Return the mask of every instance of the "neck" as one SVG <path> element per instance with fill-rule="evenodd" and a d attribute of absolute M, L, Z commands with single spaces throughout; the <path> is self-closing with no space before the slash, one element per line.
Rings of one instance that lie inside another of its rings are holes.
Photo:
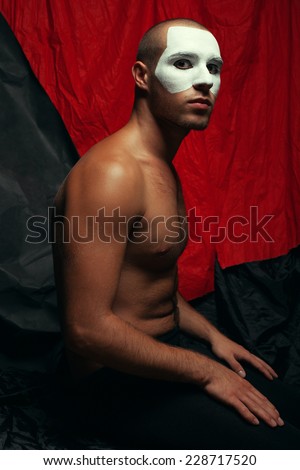
<path fill-rule="evenodd" d="M 182 141 L 189 131 L 178 126 L 170 122 L 161 120 L 153 115 L 149 109 L 146 100 L 140 99 L 135 103 L 130 120 L 125 127 L 134 137 L 136 148 L 142 151 L 146 154 L 153 155 L 165 161 L 170 164 L 174 158 Z"/>

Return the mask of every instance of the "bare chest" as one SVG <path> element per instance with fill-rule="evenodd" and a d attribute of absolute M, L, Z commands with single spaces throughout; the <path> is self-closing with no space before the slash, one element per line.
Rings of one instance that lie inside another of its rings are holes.
<path fill-rule="evenodd" d="M 187 232 L 186 215 L 181 186 L 178 178 L 175 173 L 167 169 L 156 168 L 148 172 L 145 179 L 146 183 L 145 186 L 146 210 L 143 216 L 135 219 L 130 229 L 129 240 L 129 253 L 135 257 L 137 262 L 141 261 L 145 267 L 145 265 L 154 270 L 167 270 L 173 268 L 186 245 L 188 236 Z"/>

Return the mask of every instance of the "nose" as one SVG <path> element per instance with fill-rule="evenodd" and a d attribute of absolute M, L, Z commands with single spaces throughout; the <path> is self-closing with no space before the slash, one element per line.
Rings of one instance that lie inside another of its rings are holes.
<path fill-rule="evenodd" d="M 197 81 L 199 82 L 194 83 L 193 86 L 196 90 L 205 91 L 207 93 L 212 88 L 213 84 L 212 82 L 208 83 L 204 82 Z"/>
<path fill-rule="evenodd" d="M 213 84 L 212 76 L 208 70 L 205 65 L 205 67 L 201 67 L 201 70 L 198 71 L 197 77 L 195 77 L 195 79 L 193 83 L 193 87 L 197 89 L 206 89 L 206 91 L 208 91 L 212 88 Z"/>

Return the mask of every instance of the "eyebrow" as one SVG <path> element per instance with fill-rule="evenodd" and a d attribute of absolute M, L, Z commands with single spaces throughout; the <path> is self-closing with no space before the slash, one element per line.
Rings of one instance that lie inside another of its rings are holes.
<path fill-rule="evenodd" d="M 173 54 L 169 57 L 171 59 L 179 57 L 177 56 L 182 56 L 186 57 L 193 58 L 197 57 L 197 54 L 189 52 L 181 51 L 179 51 Z"/>
<path fill-rule="evenodd" d="M 209 60 L 212 61 L 217 62 L 221 67 L 224 63 L 222 58 L 218 56 L 217 57 L 213 57 Z"/>

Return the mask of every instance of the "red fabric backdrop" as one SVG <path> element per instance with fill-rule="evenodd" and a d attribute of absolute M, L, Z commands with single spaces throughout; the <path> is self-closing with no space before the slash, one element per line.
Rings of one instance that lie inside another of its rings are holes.
<path fill-rule="evenodd" d="M 84 153 L 90 146 L 124 124 L 129 117 L 133 100 L 133 82 L 131 76 L 131 68 L 139 40 L 148 27 L 166 18 L 189 17 L 201 22 L 213 32 L 219 41 L 225 64 L 223 69 L 221 89 L 209 129 L 204 132 L 192 132 L 183 144 L 175 160 L 182 181 L 188 209 L 194 208 L 199 218 L 196 225 L 190 227 L 192 239 L 180 261 L 180 286 L 186 297 L 193 298 L 213 289 L 213 267 L 216 253 L 222 267 L 249 261 L 274 257 L 285 253 L 300 242 L 299 218 L 300 210 L 300 122 L 299 118 L 300 88 L 300 1 L 294 0 L 178 0 L 0 0 L 0 10 L 14 31 L 35 73 L 60 113 L 80 154 Z"/>

